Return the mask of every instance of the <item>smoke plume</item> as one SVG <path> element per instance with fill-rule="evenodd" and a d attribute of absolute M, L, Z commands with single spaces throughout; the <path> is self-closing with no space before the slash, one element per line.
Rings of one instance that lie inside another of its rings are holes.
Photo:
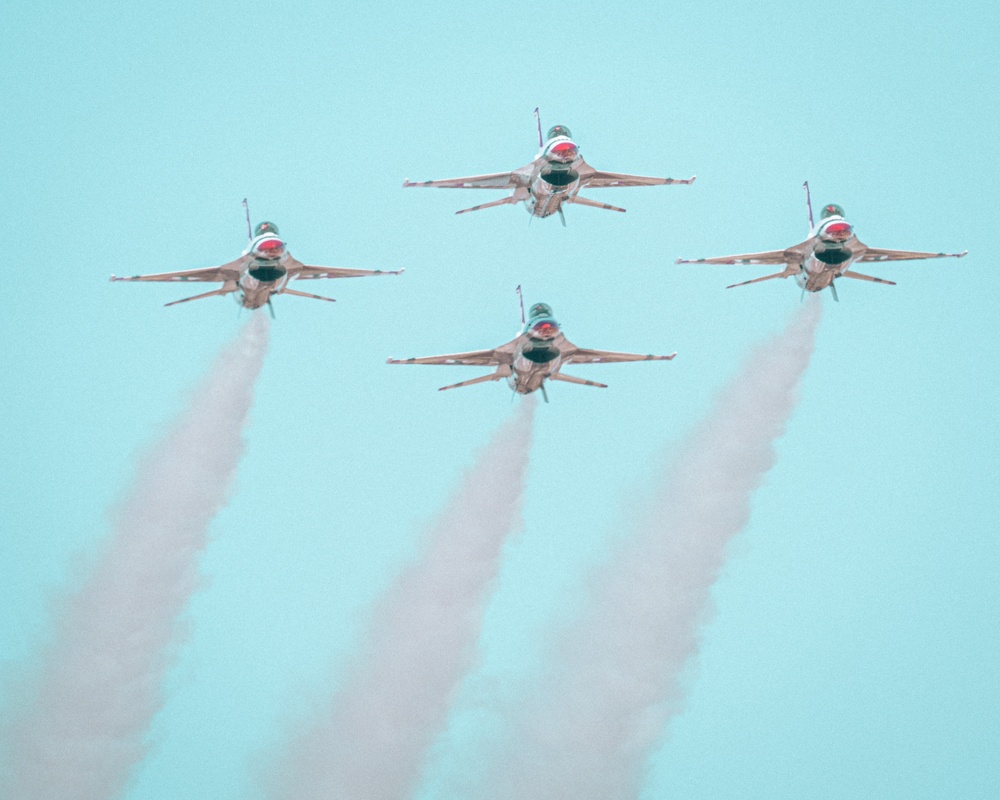
<path fill-rule="evenodd" d="M 551 671 L 541 682 L 539 691 L 519 700 L 510 714 L 509 738 L 495 754 L 495 770 L 477 794 L 487 798 L 544 798 L 548 800 L 622 800 L 640 794 L 646 760 L 681 703 L 680 674 L 697 647 L 698 630 L 708 614 L 710 589 L 724 561 L 726 545 L 749 521 L 751 496 L 775 461 L 774 442 L 781 436 L 796 403 L 797 387 L 810 361 L 821 305 L 811 300 L 782 332 L 753 351 L 738 376 L 718 395 L 710 414 L 680 447 L 671 467 L 655 482 L 653 496 L 633 535 L 623 541 L 612 557 L 590 577 L 587 602 L 578 618 L 557 640 Z"/>
<path fill-rule="evenodd" d="M 424 541 L 420 554 L 402 573 L 378 603 L 344 683 L 323 716 L 292 743 L 271 794 L 283 800 L 399 800 L 412 795 L 431 744 L 444 727 L 449 704 L 462 677 L 475 665 L 475 644 L 480 631 L 487 590 L 497 575 L 502 547 L 519 520 L 533 427 L 534 398 L 530 396 L 483 450 Z"/>
<path fill-rule="evenodd" d="M 146 751 L 145 735 L 162 702 L 160 686 L 177 644 L 177 619 L 198 582 L 197 558 L 204 546 L 210 522 L 225 503 L 244 449 L 242 434 L 267 345 L 269 322 L 260 312 L 244 327 L 237 340 L 222 352 L 188 406 L 164 436 L 140 459 L 132 486 L 113 515 L 111 531 L 82 583 L 60 602 L 52 643 L 45 649 L 0 738 L 6 757 L 5 774 L 0 780 L 0 796 L 25 800 L 109 800 L 120 795 Z"/>

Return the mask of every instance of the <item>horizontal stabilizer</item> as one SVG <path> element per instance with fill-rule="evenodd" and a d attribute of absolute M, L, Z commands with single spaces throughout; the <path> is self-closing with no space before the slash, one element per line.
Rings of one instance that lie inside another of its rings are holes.
<path fill-rule="evenodd" d="M 565 202 L 576 204 L 597 208 L 625 213 L 626 209 L 576 195 Z"/>
<path fill-rule="evenodd" d="M 791 277 L 790 276 L 795 274 L 799 270 L 791 271 L 785 271 L 770 275 L 760 277 L 725 287 L 728 289 L 752 284 L 774 279 Z"/>
<path fill-rule="evenodd" d="M 549 379 L 559 381 L 582 385 L 590 386 L 598 388 L 609 388 L 606 384 L 596 382 L 582 379 L 559 372 L 555 372 L 549 376 Z"/>
<path fill-rule="evenodd" d="M 331 302 L 337 302 L 334 298 L 316 295 L 289 288 L 286 288 L 279 293 L 284 294 L 288 294 L 301 297 L 326 301 Z"/>
<path fill-rule="evenodd" d="M 498 371 L 487 375 L 450 385 L 441 387 L 440 386 L 439 391 L 463 387 L 475 384 L 500 380 L 506 376 Z"/>
<path fill-rule="evenodd" d="M 182 299 L 166 303 L 165 307 L 173 306 L 179 304 L 214 296 L 222 296 L 236 291 L 235 287 L 233 288 L 229 288 L 223 287 L 223 288 Z"/>
<path fill-rule="evenodd" d="M 454 212 L 457 214 L 462 214 L 487 208 L 516 203 L 521 199 L 515 195 L 504 198 Z"/>
<path fill-rule="evenodd" d="M 897 285 L 895 282 L 863 274 L 848 270 L 843 273 L 838 277 L 843 277 L 866 281 L 890 285 Z"/>

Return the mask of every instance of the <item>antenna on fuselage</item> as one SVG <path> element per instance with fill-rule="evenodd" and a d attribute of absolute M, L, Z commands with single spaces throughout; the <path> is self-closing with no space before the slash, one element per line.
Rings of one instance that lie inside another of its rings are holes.
<path fill-rule="evenodd" d="M 526 322 L 523 301 L 522 286 L 519 284 L 516 289 L 518 295 L 520 308 L 521 323 L 523 326 Z"/>
<path fill-rule="evenodd" d="M 811 204 L 811 199 L 808 181 L 805 181 L 803 185 L 805 192 L 807 205 L 809 228 L 811 234 L 814 227 L 814 223 L 813 212 Z"/>
<path fill-rule="evenodd" d="M 545 145 L 543 140 L 540 119 L 539 109 L 537 106 L 534 112 L 534 117 L 535 115 L 537 129 L 539 146 L 540 149 Z"/>
<path fill-rule="evenodd" d="M 248 241 L 252 241 L 253 238 L 247 199 L 245 197 L 242 202 L 245 212 L 247 226 L 248 236 Z"/>

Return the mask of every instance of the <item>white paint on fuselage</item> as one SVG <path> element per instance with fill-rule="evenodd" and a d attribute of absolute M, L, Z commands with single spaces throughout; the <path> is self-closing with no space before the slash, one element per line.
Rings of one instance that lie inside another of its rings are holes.
<path fill-rule="evenodd" d="M 800 272 L 795 277 L 796 283 L 806 291 L 818 292 L 830 286 L 834 280 L 850 268 L 862 251 L 851 225 L 851 235 L 841 243 L 824 238 L 824 232 L 832 223 L 846 223 L 845 219 L 837 214 L 822 220 L 811 232 L 809 247 L 804 255 Z M 816 253 L 823 252 L 830 247 L 843 250 L 851 255 L 838 264 L 829 264 L 817 258 Z"/>
<path fill-rule="evenodd" d="M 566 200 L 576 195 L 580 188 L 579 177 L 565 185 L 555 186 L 541 176 L 550 170 L 576 172 L 583 160 L 579 153 L 579 149 L 569 137 L 559 136 L 548 140 L 536 157 L 528 198 L 524 201 L 529 214 L 543 218 L 557 213 Z M 575 157 L 571 160 L 565 160 L 552 153 L 552 147 L 562 143 L 572 143 L 575 148 Z"/>
<path fill-rule="evenodd" d="M 511 366 L 511 374 L 507 376 L 508 385 L 517 393 L 528 394 L 541 388 L 545 380 L 558 372 L 562 365 L 562 352 L 565 346 L 565 339 L 555 320 L 550 317 L 535 317 L 528 320 L 520 333 L 515 357 Z M 556 351 L 555 357 L 548 361 L 542 362 L 533 361 L 524 355 L 525 351 L 537 347 L 550 348 Z M 555 333 L 547 336 L 533 336 L 528 332 L 541 322 L 549 322 L 555 329 Z"/>
<path fill-rule="evenodd" d="M 252 310 L 260 308 L 269 302 L 270 298 L 284 289 L 288 282 L 288 275 L 282 263 L 287 257 L 286 245 L 280 237 L 266 233 L 252 239 L 243 255 L 252 257 L 237 283 L 240 289 L 239 301 L 243 307 Z M 263 281 L 250 274 L 252 270 L 257 270 L 262 267 L 271 267 L 281 269 L 282 273 L 275 281 Z"/>

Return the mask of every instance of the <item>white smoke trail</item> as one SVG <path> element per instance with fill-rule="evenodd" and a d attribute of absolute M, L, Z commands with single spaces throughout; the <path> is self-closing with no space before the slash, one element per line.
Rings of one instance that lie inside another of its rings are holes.
<path fill-rule="evenodd" d="M 412 795 L 431 744 L 444 728 L 448 707 L 462 677 L 473 667 L 487 590 L 497 575 L 502 548 L 510 533 L 518 526 L 533 428 L 534 397 L 523 400 L 520 409 L 484 449 L 428 535 L 415 562 L 408 566 L 377 604 L 360 650 L 330 708 L 291 745 L 272 787 L 271 796 L 288 800 L 397 800 Z"/>
<path fill-rule="evenodd" d="M 558 641 L 550 674 L 542 681 L 540 692 L 519 700 L 513 710 L 509 741 L 496 753 L 493 773 L 476 794 L 490 798 L 544 798 L 548 800 L 618 800 L 639 796 L 647 758 L 681 703 L 680 674 L 697 647 L 698 629 L 708 613 L 710 589 L 724 561 L 726 545 L 749 521 L 751 496 L 775 461 L 774 442 L 781 436 L 796 403 L 797 387 L 811 358 L 821 306 L 811 300 L 785 330 L 755 350 L 731 384 L 720 393 L 710 414 L 682 445 L 669 470 L 656 482 L 651 504 L 632 536 L 592 578 L 584 611 Z"/>
<path fill-rule="evenodd" d="M 205 544 L 208 525 L 226 501 L 244 447 L 242 433 L 267 345 L 269 324 L 266 316 L 258 312 L 243 329 L 238 339 L 222 352 L 188 406 L 164 437 L 140 459 L 133 485 L 114 515 L 112 531 L 82 585 L 62 601 L 54 635 L 0 739 L 7 761 L 0 785 L 0 796 L 20 800 L 109 800 L 120 795 L 147 749 L 143 741 L 152 719 L 162 703 L 160 686 L 176 641 L 176 622 L 197 582 L 197 558 Z"/>

